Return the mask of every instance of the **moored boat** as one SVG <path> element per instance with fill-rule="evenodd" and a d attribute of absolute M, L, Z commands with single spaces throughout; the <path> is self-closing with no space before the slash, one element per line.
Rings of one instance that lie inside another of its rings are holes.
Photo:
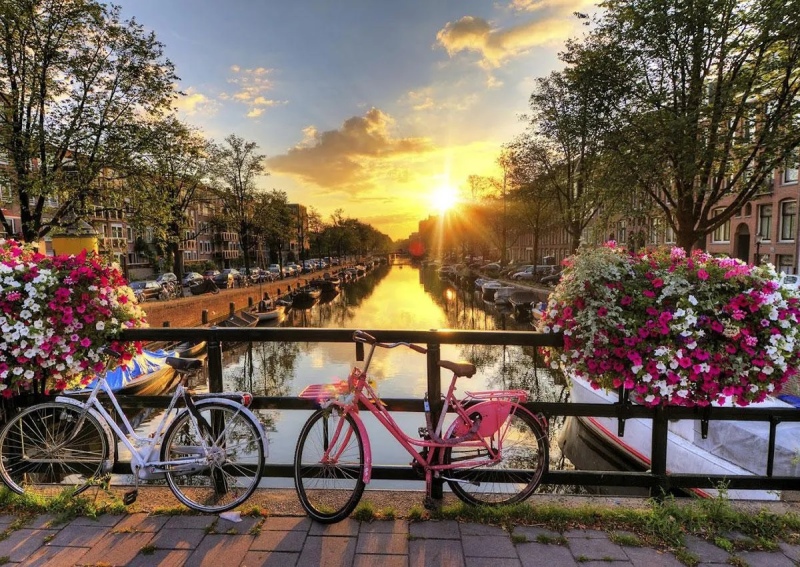
<path fill-rule="evenodd" d="M 667 453 L 667 471 L 671 473 L 722 475 L 766 475 L 770 425 L 766 422 L 717 420 L 709 424 L 707 434 L 704 439 L 700 420 L 670 420 Z M 578 466 L 585 456 L 586 446 L 597 442 L 594 453 L 607 462 L 626 463 L 630 468 L 649 470 L 652 441 L 652 419 L 630 418 L 625 421 L 624 437 L 617 436 L 618 420 L 613 417 L 568 417 L 572 423 L 565 428 L 560 441 L 566 456 Z M 787 422 L 778 427 L 775 440 L 774 476 L 796 477 L 800 472 L 797 456 L 800 452 L 800 422 Z M 614 404 L 618 398 L 617 393 L 596 390 L 584 379 L 572 377 L 571 402 Z M 726 494 L 730 499 L 762 500 L 778 500 L 780 496 L 779 492 L 764 490 L 727 489 Z M 793 406 L 777 399 L 771 398 L 764 402 L 747 406 L 755 408 L 789 408 Z M 693 489 L 699 496 L 715 496 L 720 492 L 713 489 Z M 585 436 L 582 443 L 577 443 L 579 436 Z"/>

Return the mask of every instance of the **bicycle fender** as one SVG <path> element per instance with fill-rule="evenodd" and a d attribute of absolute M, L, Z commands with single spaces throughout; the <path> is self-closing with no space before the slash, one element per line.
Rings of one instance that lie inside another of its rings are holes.
<path fill-rule="evenodd" d="M 96 419 L 106 436 L 107 442 L 109 449 L 109 462 L 107 466 L 108 472 L 112 469 L 115 461 L 116 453 L 116 440 L 113 432 L 103 416 L 99 414 L 96 410 L 90 407 L 87 412 Z M 54 401 L 78 407 L 83 409 L 87 406 L 81 401 L 65 396 L 56 396 Z"/>
<path fill-rule="evenodd" d="M 210 404 L 225 405 L 246 415 L 255 423 L 262 441 L 263 451 L 265 460 L 268 456 L 269 448 L 269 439 L 266 434 L 260 421 L 256 415 L 246 407 L 230 399 L 219 397 L 212 397 L 199 400 L 194 404 L 196 408 L 201 409 L 206 405 Z M 182 412 L 189 411 L 185 407 Z"/>

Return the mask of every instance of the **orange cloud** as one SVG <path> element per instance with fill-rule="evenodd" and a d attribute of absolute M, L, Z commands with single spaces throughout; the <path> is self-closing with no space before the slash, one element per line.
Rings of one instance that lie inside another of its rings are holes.
<path fill-rule="evenodd" d="M 507 60 L 521 55 L 535 47 L 554 43 L 561 44 L 564 38 L 573 32 L 576 24 L 573 17 L 558 10 L 551 13 L 547 11 L 540 13 L 538 18 L 526 23 L 504 29 L 495 28 L 487 21 L 478 17 L 466 16 L 455 22 L 449 22 L 437 34 L 438 44 L 445 48 L 451 57 L 463 51 L 478 53 L 481 57 L 480 64 L 483 68 L 490 69 L 502 66 Z"/>
<path fill-rule="evenodd" d="M 340 129 L 320 133 L 313 126 L 304 129 L 304 141 L 284 154 L 268 159 L 268 167 L 276 172 L 295 176 L 324 188 L 337 188 L 341 190 L 354 190 L 370 182 L 382 167 L 380 162 L 394 157 L 428 152 L 433 149 L 431 142 L 424 138 L 395 138 L 390 131 L 394 121 L 379 109 L 372 108 L 363 116 L 358 116 L 347 119 Z"/>

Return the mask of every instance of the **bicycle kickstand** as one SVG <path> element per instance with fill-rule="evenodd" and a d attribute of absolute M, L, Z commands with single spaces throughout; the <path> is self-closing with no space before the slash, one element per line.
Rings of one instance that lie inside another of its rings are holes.
<path fill-rule="evenodd" d="M 124 505 L 128 506 L 132 504 L 136 501 L 138 496 L 139 474 L 139 467 L 134 467 L 133 473 L 134 483 L 134 487 L 130 490 L 126 491 L 123 496 L 123 501 Z"/>
<path fill-rule="evenodd" d="M 426 494 L 425 492 L 424 505 L 425 509 L 430 510 L 437 510 L 441 508 L 441 501 L 432 497 L 433 472 L 429 469 L 425 469 Z"/>

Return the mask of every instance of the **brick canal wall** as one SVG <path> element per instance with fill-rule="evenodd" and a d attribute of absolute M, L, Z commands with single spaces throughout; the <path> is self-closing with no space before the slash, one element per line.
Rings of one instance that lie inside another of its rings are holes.
<path fill-rule="evenodd" d="M 230 313 L 232 303 L 235 310 L 240 310 L 258 302 L 264 292 L 269 292 L 272 298 L 286 292 L 288 284 L 294 289 L 298 284 L 298 279 L 288 279 L 244 288 L 225 289 L 216 294 L 208 293 L 196 296 L 189 295 L 183 298 L 164 301 L 149 301 L 141 306 L 147 314 L 147 319 L 151 327 L 160 327 L 167 323 L 171 327 L 193 327 L 201 325 L 203 320 L 203 311 L 207 311 L 208 322 L 213 323 L 226 318 Z"/>

